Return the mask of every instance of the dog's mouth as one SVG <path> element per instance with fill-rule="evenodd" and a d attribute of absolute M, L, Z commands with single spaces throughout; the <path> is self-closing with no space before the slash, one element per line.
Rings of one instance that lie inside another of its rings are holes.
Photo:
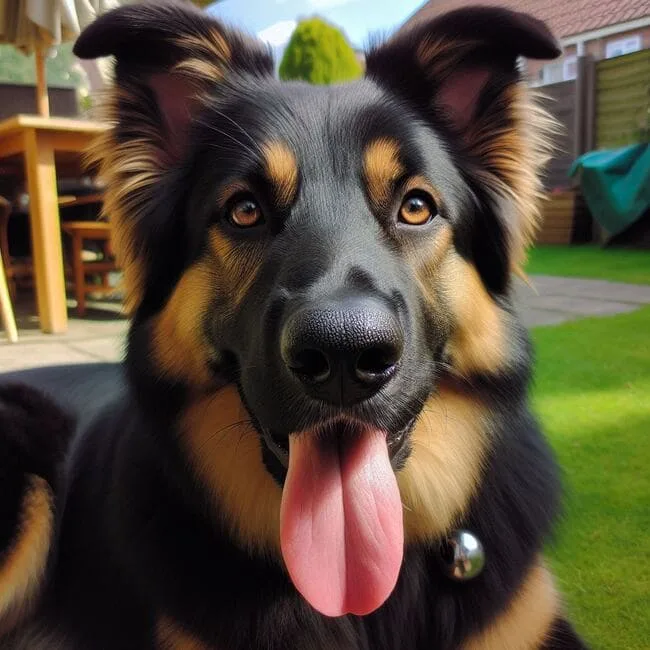
<path fill-rule="evenodd" d="M 281 544 L 284 561 L 294 585 L 314 608 L 327 616 L 366 615 L 381 606 L 390 595 L 397 581 L 403 557 L 403 510 L 393 464 L 406 449 L 413 420 L 395 434 L 352 419 L 334 419 L 281 440 L 268 433 L 264 435 L 265 444 L 287 469 L 282 495 L 281 518 Z"/>
<path fill-rule="evenodd" d="M 343 418 L 331 420 L 314 428 L 309 435 L 315 435 L 323 441 L 340 438 L 342 433 L 344 437 L 353 437 L 360 434 L 367 426 L 363 422 Z M 404 427 L 397 431 L 386 435 L 386 442 L 393 469 L 398 469 L 403 462 L 407 446 L 408 437 L 414 426 L 416 421 L 415 417 L 408 421 Z M 290 447 L 289 438 L 274 435 L 271 431 L 264 429 L 261 434 L 266 445 L 286 471 L 289 467 L 289 453 Z"/>

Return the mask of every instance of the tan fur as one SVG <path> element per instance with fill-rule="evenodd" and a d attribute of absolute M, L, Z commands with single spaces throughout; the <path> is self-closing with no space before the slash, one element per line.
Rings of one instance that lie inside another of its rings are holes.
<path fill-rule="evenodd" d="M 185 382 L 189 387 L 206 388 L 210 386 L 211 376 L 208 366 L 210 361 L 218 362 L 205 334 L 206 321 L 209 317 L 227 319 L 245 296 L 257 274 L 261 258 L 260 242 L 234 244 L 215 227 L 209 233 L 210 252 L 184 272 L 162 311 L 155 317 L 151 326 L 152 352 L 155 364 L 164 377 Z M 219 311 L 207 314 L 218 297 L 220 301 Z"/>
<path fill-rule="evenodd" d="M 207 85 L 222 79 L 225 70 L 231 57 L 230 47 L 223 35 L 218 29 L 211 29 L 208 37 L 193 35 L 184 35 L 179 37 L 174 44 L 189 55 L 175 67 L 175 71 L 183 73 L 189 78 L 197 82 L 202 82 Z"/>
<path fill-rule="evenodd" d="M 0 557 L 0 634 L 4 633 L 23 618 L 29 611 L 37 595 L 46 566 L 53 528 L 53 510 L 51 490 L 45 480 L 32 474 L 23 501 L 20 525 L 15 542 L 11 548 Z"/>
<path fill-rule="evenodd" d="M 229 297 L 228 305 L 223 306 L 223 316 L 228 316 L 237 307 L 247 294 L 259 271 L 264 243 L 258 241 L 233 243 L 218 230 L 214 229 L 210 232 L 209 239 L 211 249 L 214 253 L 219 265 L 223 290 Z"/>
<path fill-rule="evenodd" d="M 375 210 L 386 210 L 389 206 L 395 184 L 404 170 L 399 157 L 399 145 L 395 140 L 387 138 L 379 138 L 368 145 L 364 153 L 363 162 L 363 170 L 366 188 L 370 202 Z"/>
<path fill-rule="evenodd" d="M 408 252 L 409 259 L 415 271 L 414 275 L 424 296 L 429 304 L 428 309 L 435 314 L 449 334 L 445 351 L 449 358 L 450 370 L 462 378 L 480 372 L 494 372 L 507 366 L 510 361 L 507 337 L 510 315 L 497 304 L 487 292 L 475 267 L 460 257 L 452 247 L 452 229 L 444 223 L 430 247 L 424 252 L 416 246 Z"/>
<path fill-rule="evenodd" d="M 264 553 L 268 551 L 280 552 L 280 512 L 281 490 L 264 466 L 260 440 L 234 386 L 229 385 L 213 395 L 197 401 L 187 410 L 181 425 L 183 443 L 190 459 L 203 483 L 212 494 L 218 512 L 222 514 L 235 539 L 247 550 Z"/>
<path fill-rule="evenodd" d="M 456 254 L 451 254 L 446 258 L 440 273 L 441 292 L 451 313 L 452 327 L 446 350 L 453 369 L 458 375 L 466 377 L 478 372 L 494 372 L 505 367 L 508 363 L 508 353 L 509 349 L 506 324 L 509 316 L 488 294 L 474 266 Z"/>
<path fill-rule="evenodd" d="M 299 171 L 295 154 L 282 142 L 275 141 L 266 143 L 262 148 L 265 162 L 265 174 L 273 186 L 276 201 L 279 207 L 288 207 L 294 202 L 298 189 Z"/>
<path fill-rule="evenodd" d="M 413 451 L 405 466 L 397 475 L 404 508 L 405 535 L 408 542 L 435 540 L 449 530 L 463 515 L 481 480 L 485 455 L 489 444 L 490 424 L 488 409 L 477 402 L 448 388 L 441 387 L 439 393 L 428 400 L 412 434 Z"/>
<path fill-rule="evenodd" d="M 144 123 L 141 128 L 142 135 L 126 143 L 116 144 L 112 130 L 117 124 L 125 104 L 130 108 L 129 112 L 137 113 L 137 98 L 125 90 L 116 88 L 106 96 L 98 111 L 98 118 L 109 126 L 108 130 L 97 138 L 88 155 L 89 164 L 99 164 L 99 177 L 107 186 L 102 207 L 102 215 L 112 223 L 112 244 L 118 264 L 123 271 L 122 286 L 124 293 L 124 310 L 132 315 L 142 298 L 146 278 L 139 241 L 136 232 L 140 215 L 153 195 L 153 190 L 161 175 L 160 156 L 163 149 L 159 130 L 153 125 Z"/>
<path fill-rule="evenodd" d="M 156 628 L 156 637 L 158 650 L 210 650 L 210 648 L 202 642 L 191 636 L 180 627 L 168 618 L 163 617 L 158 622 Z"/>
<path fill-rule="evenodd" d="M 207 386 L 210 381 L 210 375 L 207 365 L 211 358 L 211 352 L 204 335 L 203 330 L 209 307 L 220 288 L 220 280 L 217 266 L 212 264 L 207 259 L 202 259 L 184 273 L 162 311 L 156 317 L 151 326 L 152 353 L 157 367 L 165 378 L 184 381 L 191 386 Z"/>
<path fill-rule="evenodd" d="M 511 271 L 518 271 L 525 265 L 527 248 L 533 243 L 539 228 L 541 216 L 540 206 L 544 196 L 541 174 L 550 157 L 553 148 L 552 139 L 558 127 L 552 117 L 534 100 L 534 96 L 524 83 L 517 83 L 506 90 L 505 102 L 510 112 L 511 127 L 495 131 L 489 116 L 478 122 L 468 137 L 473 153 L 484 160 L 488 168 L 495 171 L 480 172 L 486 187 L 493 188 L 494 196 L 507 198 L 514 207 L 514 213 L 503 221 L 509 232 Z"/>
<path fill-rule="evenodd" d="M 537 650 L 546 639 L 559 608 L 559 599 L 550 572 L 540 563 L 532 569 L 507 609 L 485 630 L 473 637 L 463 645 L 463 650 Z"/>

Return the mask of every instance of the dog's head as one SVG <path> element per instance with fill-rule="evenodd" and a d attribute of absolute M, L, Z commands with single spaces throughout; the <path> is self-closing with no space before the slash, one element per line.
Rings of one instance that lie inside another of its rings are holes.
<path fill-rule="evenodd" d="M 318 609 L 329 614 L 370 612 L 388 596 L 398 574 L 403 545 L 403 522 L 410 539 L 436 536 L 457 518 L 478 479 L 483 446 L 473 425 L 481 417 L 449 399 L 455 429 L 450 439 L 431 443 L 427 406 L 446 381 L 483 381 L 505 375 L 520 362 L 507 298 L 511 272 L 519 267 L 536 225 L 539 168 L 546 158 L 544 115 L 531 102 L 518 70 L 518 57 L 554 58 L 559 50 L 545 25 L 527 16 L 496 8 L 464 8 L 397 35 L 368 53 L 366 78 L 343 86 L 321 87 L 275 81 L 272 62 L 262 45 L 228 29 L 188 5 L 163 3 L 125 7 L 101 17 L 79 39 L 75 52 L 83 58 L 115 55 L 117 71 L 105 114 L 110 126 L 97 149 L 107 187 L 105 208 L 112 222 L 133 321 L 131 356 L 150 386 L 181 386 L 188 403 L 200 403 L 183 422 L 201 472 L 211 483 L 235 533 L 249 545 L 280 543 L 293 582 Z"/>

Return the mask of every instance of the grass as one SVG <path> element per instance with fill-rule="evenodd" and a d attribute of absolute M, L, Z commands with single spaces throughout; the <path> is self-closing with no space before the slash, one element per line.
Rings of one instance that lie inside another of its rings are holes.
<path fill-rule="evenodd" d="M 592 245 L 582 246 L 540 246 L 532 249 L 529 254 L 529 259 L 526 269 L 528 274 L 539 274 L 600 279 L 633 283 L 650 284 L 650 251 L 622 249 L 605 249 Z"/>
<path fill-rule="evenodd" d="M 548 558 L 555 571 L 571 617 L 595 650 L 647 650 L 650 637 L 650 320 L 650 306 L 632 313 L 608 318 L 582 320 L 555 327 L 540 327 L 533 331 L 537 357 L 533 403 L 563 468 L 567 493 L 565 517 L 558 531 L 558 539 L 549 547 Z M 552 256 L 544 251 L 538 259 L 550 260 Z"/>

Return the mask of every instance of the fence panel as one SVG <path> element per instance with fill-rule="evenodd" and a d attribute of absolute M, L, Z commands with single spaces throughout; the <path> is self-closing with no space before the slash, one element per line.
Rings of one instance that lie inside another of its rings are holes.
<path fill-rule="evenodd" d="M 598 61 L 596 67 L 596 149 L 615 148 L 639 142 L 646 136 L 650 121 L 650 49 L 610 59 Z"/>

